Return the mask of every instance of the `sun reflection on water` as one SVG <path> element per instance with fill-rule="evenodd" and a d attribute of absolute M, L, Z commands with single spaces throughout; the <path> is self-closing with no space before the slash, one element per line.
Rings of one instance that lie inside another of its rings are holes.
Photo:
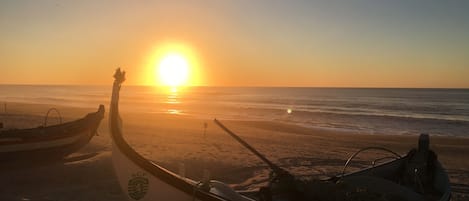
<path fill-rule="evenodd" d="M 181 114 L 181 110 L 173 109 L 168 109 L 167 113 L 170 114 Z"/>
<path fill-rule="evenodd" d="M 181 102 L 180 99 L 181 99 L 178 88 L 176 87 L 171 87 L 169 90 L 165 103 L 168 104 L 168 108 L 166 113 L 171 114 L 182 114 L 182 110 L 177 107 L 180 106 Z"/>

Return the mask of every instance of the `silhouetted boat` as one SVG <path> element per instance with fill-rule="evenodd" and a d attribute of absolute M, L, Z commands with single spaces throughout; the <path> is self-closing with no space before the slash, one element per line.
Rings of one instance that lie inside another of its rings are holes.
<path fill-rule="evenodd" d="M 437 156 L 433 151 L 429 149 L 429 135 L 425 134 L 421 134 L 418 143 L 418 148 L 410 150 L 409 153 L 402 157 L 392 151 L 378 147 L 368 147 L 360 150 L 351 156 L 347 161 L 344 167 L 343 173 L 351 160 L 361 152 L 372 149 L 377 150 L 383 150 L 389 152 L 394 155 L 393 159 L 385 163 L 352 173 L 339 176 L 331 179 L 331 181 L 347 185 L 353 188 L 365 190 L 365 193 L 370 193 L 372 200 L 379 200 L 379 198 L 384 196 L 389 200 L 412 200 L 417 201 L 421 200 L 438 201 L 449 201 L 451 198 L 451 191 L 449 179 L 447 173 L 437 158 Z M 358 195 L 364 192 L 356 192 Z"/>
<path fill-rule="evenodd" d="M 296 201 L 311 200 L 315 201 L 362 200 L 374 200 L 393 201 L 402 200 L 417 201 L 421 200 L 446 201 L 450 200 L 450 190 L 448 176 L 432 151 L 428 149 L 429 135 L 421 135 L 418 149 L 413 149 L 404 157 L 391 152 L 394 156 L 392 160 L 373 167 L 349 174 L 344 174 L 323 180 L 306 181 L 298 179 L 287 171 L 275 165 L 227 128 L 216 119 L 215 122 L 237 140 L 267 164 L 272 170 L 271 178 L 268 185 L 255 191 L 246 192 L 237 192 L 222 182 L 211 180 L 198 182 L 176 174 L 146 159 L 135 151 L 123 138 L 122 123 L 118 110 L 119 95 L 121 84 L 125 79 L 125 73 L 118 69 L 114 75 L 115 79 L 113 87 L 110 110 L 110 129 L 113 142 L 112 155 L 115 170 L 121 187 L 129 200 L 149 201 L 160 200 L 185 201 L 189 200 L 212 201 L 250 201 L 254 200 L 275 201 Z M 361 152 L 370 149 L 390 150 L 374 147 L 360 150 L 349 159 L 344 167 L 344 172 L 350 161 Z"/>
<path fill-rule="evenodd" d="M 76 151 L 88 143 L 95 134 L 100 123 L 104 116 L 104 106 L 100 105 L 97 112 L 87 114 L 86 116 L 80 119 L 73 121 L 55 125 L 47 126 L 41 126 L 36 128 L 20 129 L 12 129 L 0 131 L 0 161 L 4 165 L 8 162 L 43 162 L 61 159 L 70 154 Z"/>

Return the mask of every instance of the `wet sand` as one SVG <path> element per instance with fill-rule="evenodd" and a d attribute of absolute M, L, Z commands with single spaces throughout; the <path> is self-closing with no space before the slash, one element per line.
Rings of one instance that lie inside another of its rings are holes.
<path fill-rule="evenodd" d="M 255 189 L 265 184 L 269 171 L 263 163 L 215 125 L 211 119 L 199 119 L 188 116 L 164 114 L 137 114 L 123 111 L 121 115 L 124 122 L 124 133 L 127 140 L 139 153 L 177 173 L 182 173 L 195 180 L 201 180 L 204 170 L 209 170 L 212 179 L 220 180 L 230 184 L 236 189 Z M 220 119 L 224 124 L 275 163 L 300 177 L 311 178 L 320 178 L 339 174 L 347 158 L 361 148 L 372 146 L 388 148 L 402 155 L 417 146 L 417 135 L 400 136 L 389 134 L 368 135 L 339 131 L 307 128 L 275 122 L 243 121 L 228 121 Z M 75 200 L 79 201 L 96 200 L 126 200 L 117 183 L 111 161 L 111 145 L 106 112 L 106 116 L 98 129 L 99 135 L 94 137 L 89 144 L 65 159 L 51 164 L 39 164 L 29 167 L 18 167 L 12 168 L 6 164 L 0 164 L 0 200 Z M 468 200 L 469 193 L 469 138 L 431 136 L 431 148 L 438 154 L 438 158 L 447 170 L 454 190 L 454 200 Z M 6 128 L 23 128 L 40 126 L 44 121 L 44 115 L 52 105 L 9 103 L 7 114 L 0 110 L 0 120 Z M 97 108 L 77 108 L 53 106 L 60 110 L 65 122 L 81 117 Z M 367 152 L 358 157 L 347 170 L 347 172 L 370 166 L 373 158 L 384 156 L 380 153 Z M 51 124 L 56 122 L 53 112 L 49 120 Z M 204 133 L 204 123 L 209 125 Z M 181 172 L 182 166 L 185 171 Z"/>

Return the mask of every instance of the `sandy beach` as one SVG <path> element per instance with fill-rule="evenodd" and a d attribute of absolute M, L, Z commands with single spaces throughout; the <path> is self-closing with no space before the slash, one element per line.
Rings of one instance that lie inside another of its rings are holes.
<path fill-rule="evenodd" d="M 137 151 L 149 159 L 177 173 L 183 174 L 195 180 L 201 180 L 204 170 L 209 170 L 212 179 L 220 180 L 230 184 L 233 188 L 241 190 L 254 189 L 265 184 L 268 174 L 267 166 L 231 138 L 213 123 L 212 119 L 198 119 L 190 116 L 165 114 L 146 114 L 121 112 L 126 139 Z M 417 145 L 417 135 L 403 135 L 381 134 L 367 135 L 342 131 L 307 128 L 283 123 L 259 121 L 229 121 L 220 119 L 226 126 L 239 135 L 275 163 L 300 177 L 319 178 L 339 174 L 347 158 L 361 147 L 376 146 L 387 148 L 403 155 Z M 61 161 L 51 164 L 40 164 L 29 167 L 12 167 L 7 164 L 0 164 L 0 200 L 22 200 L 43 201 L 74 200 L 78 201 L 99 200 L 126 200 L 117 183 L 111 161 L 111 141 L 108 131 L 107 112 L 98 130 L 99 135 L 94 137 L 88 145 Z M 469 138 L 431 136 L 431 148 L 437 153 L 440 160 L 449 173 L 454 193 L 453 200 L 467 200 L 469 196 Z M 83 116 L 97 108 L 77 108 L 34 104 L 8 103 L 7 114 L 0 110 L 0 122 L 3 122 L 5 128 L 20 128 L 35 127 L 43 124 L 45 112 L 51 107 L 59 109 L 64 121 L 69 121 Z M 346 172 L 370 166 L 372 159 L 382 155 L 373 151 L 359 156 Z M 50 115 L 49 123 L 55 123 L 54 113 Z M 205 132 L 204 123 L 209 124 Z"/>
<path fill-rule="evenodd" d="M 402 199 L 448 199 L 448 174 L 451 186 L 452 201 L 469 201 L 469 1 L 327 1 L 273 1 L 269 0 L 207 1 L 146 1 L 0 0 L 0 201 L 116 201 L 154 199 L 183 199 L 190 197 L 206 200 L 244 195 L 275 200 L 322 199 L 375 199 L 390 201 Z M 266 157 L 260 156 L 242 142 L 238 142 L 216 123 L 215 118 Z M 430 134 L 430 150 L 437 154 L 438 163 L 434 163 L 433 153 L 427 151 L 426 134 Z M 119 112 L 108 115 L 111 98 L 113 107 L 119 105 Z M 121 158 L 113 157 L 113 139 L 117 139 L 115 153 L 123 153 Z M 346 177 L 352 173 L 382 164 L 386 165 Z M 416 152 L 420 135 L 423 149 Z M 113 162 L 120 166 L 117 178 Z M 108 116 L 112 116 L 112 139 Z M 349 163 L 349 159 L 357 152 L 361 153 Z M 272 163 L 289 172 L 279 171 Z M 166 170 L 153 166 L 146 159 Z M 178 198 L 174 192 L 185 193 Z"/>

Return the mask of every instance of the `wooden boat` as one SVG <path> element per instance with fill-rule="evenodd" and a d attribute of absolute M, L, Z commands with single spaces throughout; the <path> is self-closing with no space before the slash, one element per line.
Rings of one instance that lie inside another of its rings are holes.
<path fill-rule="evenodd" d="M 219 126 L 262 160 L 272 169 L 271 179 L 268 185 L 258 190 L 250 192 L 237 192 L 222 182 L 210 180 L 198 182 L 176 174 L 146 159 L 135 151 L 123 138 L 122 123 L 118 110 L 119 94 L 121 86 L 125 79 L 125 72 L 118 69 L 114 75 L 115 80 L 113 86 L 110 110 L 110 129 L 113 142 L 112 155 L 115 171 L 122 189 L 129 200 L 150 201 L 162 200 L 183 201 L 191 200 L 210 201 L 251 201 L 255 200 L 266 201 L 293 201 L 313 200 L 317 201 L 356 200 L 409 200 L 416 201 L 421 200 L 446 201 L 450 199 L 450 191 L 448 178 L 446 173 L 432 151 L 428 149 L 428 135 L 422 135 L 418 149 L 413 150 L 403 157 L 394 153 L 396 158 L 392 160 L 373 167 L 349 174 L 343 174 L 323 180 L 302 181 L 290 173 L 274 164 L 218 121 L 214 120 Z M 387 150 L 380 148 L 366 148 L 353 155 L 346 163 L 344 170 L 352 159 L 361 152 L 370 149 L 376 149 Z"/>
<path fill-rule="evenodd" d="M 359 150 L 350 157 L 345 164 L 342 173 L 334 177 L 322 180 L 304 181 L 299 180 L 287 171 L 277 166 L 271 162 L 218 121 L 214 120 L 218 125 L 235 139 L 266 163 L 273 170 L 273 176 L 268 186 L 260 189 L 259 193 L 252 195 L 260 200 L 274 201 L 277 200 L 314 200 L 321 201 L 358 200 L 421 201 L 449 201 L 451 198 L 451 192 L 449 180 L 447 173 L 439 162 L 435 153 L 429 149 L 429 135 L 425 134 L 420 135 L 418 148 L 410 150 L 408 154 L 403 157 L 393 151 L 379 147 L 367 147 Z M 382 158 L 383 159 L 393 158 L 390 161 L 368 168 L 351 173 L 345 175 L 345 170 L 352 160 L 359 154 L 368 150 L 379 150 L 388 152 L 393 156 Z"/>
<path fill-rule="evenodd" d="M 385 192 L 388 199 L 409 200 L 424 200 L 447 201 L 451 200 L 451 191 L 449 179 L 447 174 L 441 163 L 437 160 L 437 156 L 433 151 L 429 149 L 429 135 L 425 134 L 421 134 L 419 138 L 418 148 L 410 150 L 409 153 L 402 157 L 392 151 L 378 147 L 369 147 L 360 150 L 350 157 L 345 164 L 343 172 L 351 160 L 361 152 L 372 149 L 384 150 L 396 156 L 394 159 L 386 163 L 348 174 L 342 175 L 333 179 L 336 183 L 339 181 L 354 188 L 365 189 L 369 192 L 377 195 L 381 192 Z"/>
<path fill-rule="evenodd" d="M 227 192 L 214 192 L 206 187 L 203 182 L 197 182 L 173 173 L 162 167 L 146 159 L 129 146 L 129 144 L 123 139 L 122 125 L 118 110 L 119 95 L 121 84 L 125 79 L 125 72 L 121 72 L 119 68 L 114 75 L 115 79 L 113 87 L 110 109 L 110 114 L 109 119 L 111 136 L 113 141 L 112 154 L 113 162 L 118 179 L 123 192 L 127 195 L 129 200 L 154 201 L 158 200 L 185 201 L 191 200 L 210 201 L 245 200 L 247 201 L 252 200 L 235 192 L 221 182 L 217 182 L 217 185 L 222 186 L 223 190 L 227 190 Z"/>
<path fill-rule="evenodd" d="M 87 114 L 85 117 L 71 122 L 48 126 L 41 126 L 36 128 L 22 129 L 12 129 L 0 131 L 0 160 L 3 164 L 2 165 L 18 162 L 28 162 L 32 163 L 37 162 L 44 162 L 61 159 L 86 145 L 96 133 L 99 125 L 104 116 L 104 106 L 100 105 L 97 112 Z"/>

